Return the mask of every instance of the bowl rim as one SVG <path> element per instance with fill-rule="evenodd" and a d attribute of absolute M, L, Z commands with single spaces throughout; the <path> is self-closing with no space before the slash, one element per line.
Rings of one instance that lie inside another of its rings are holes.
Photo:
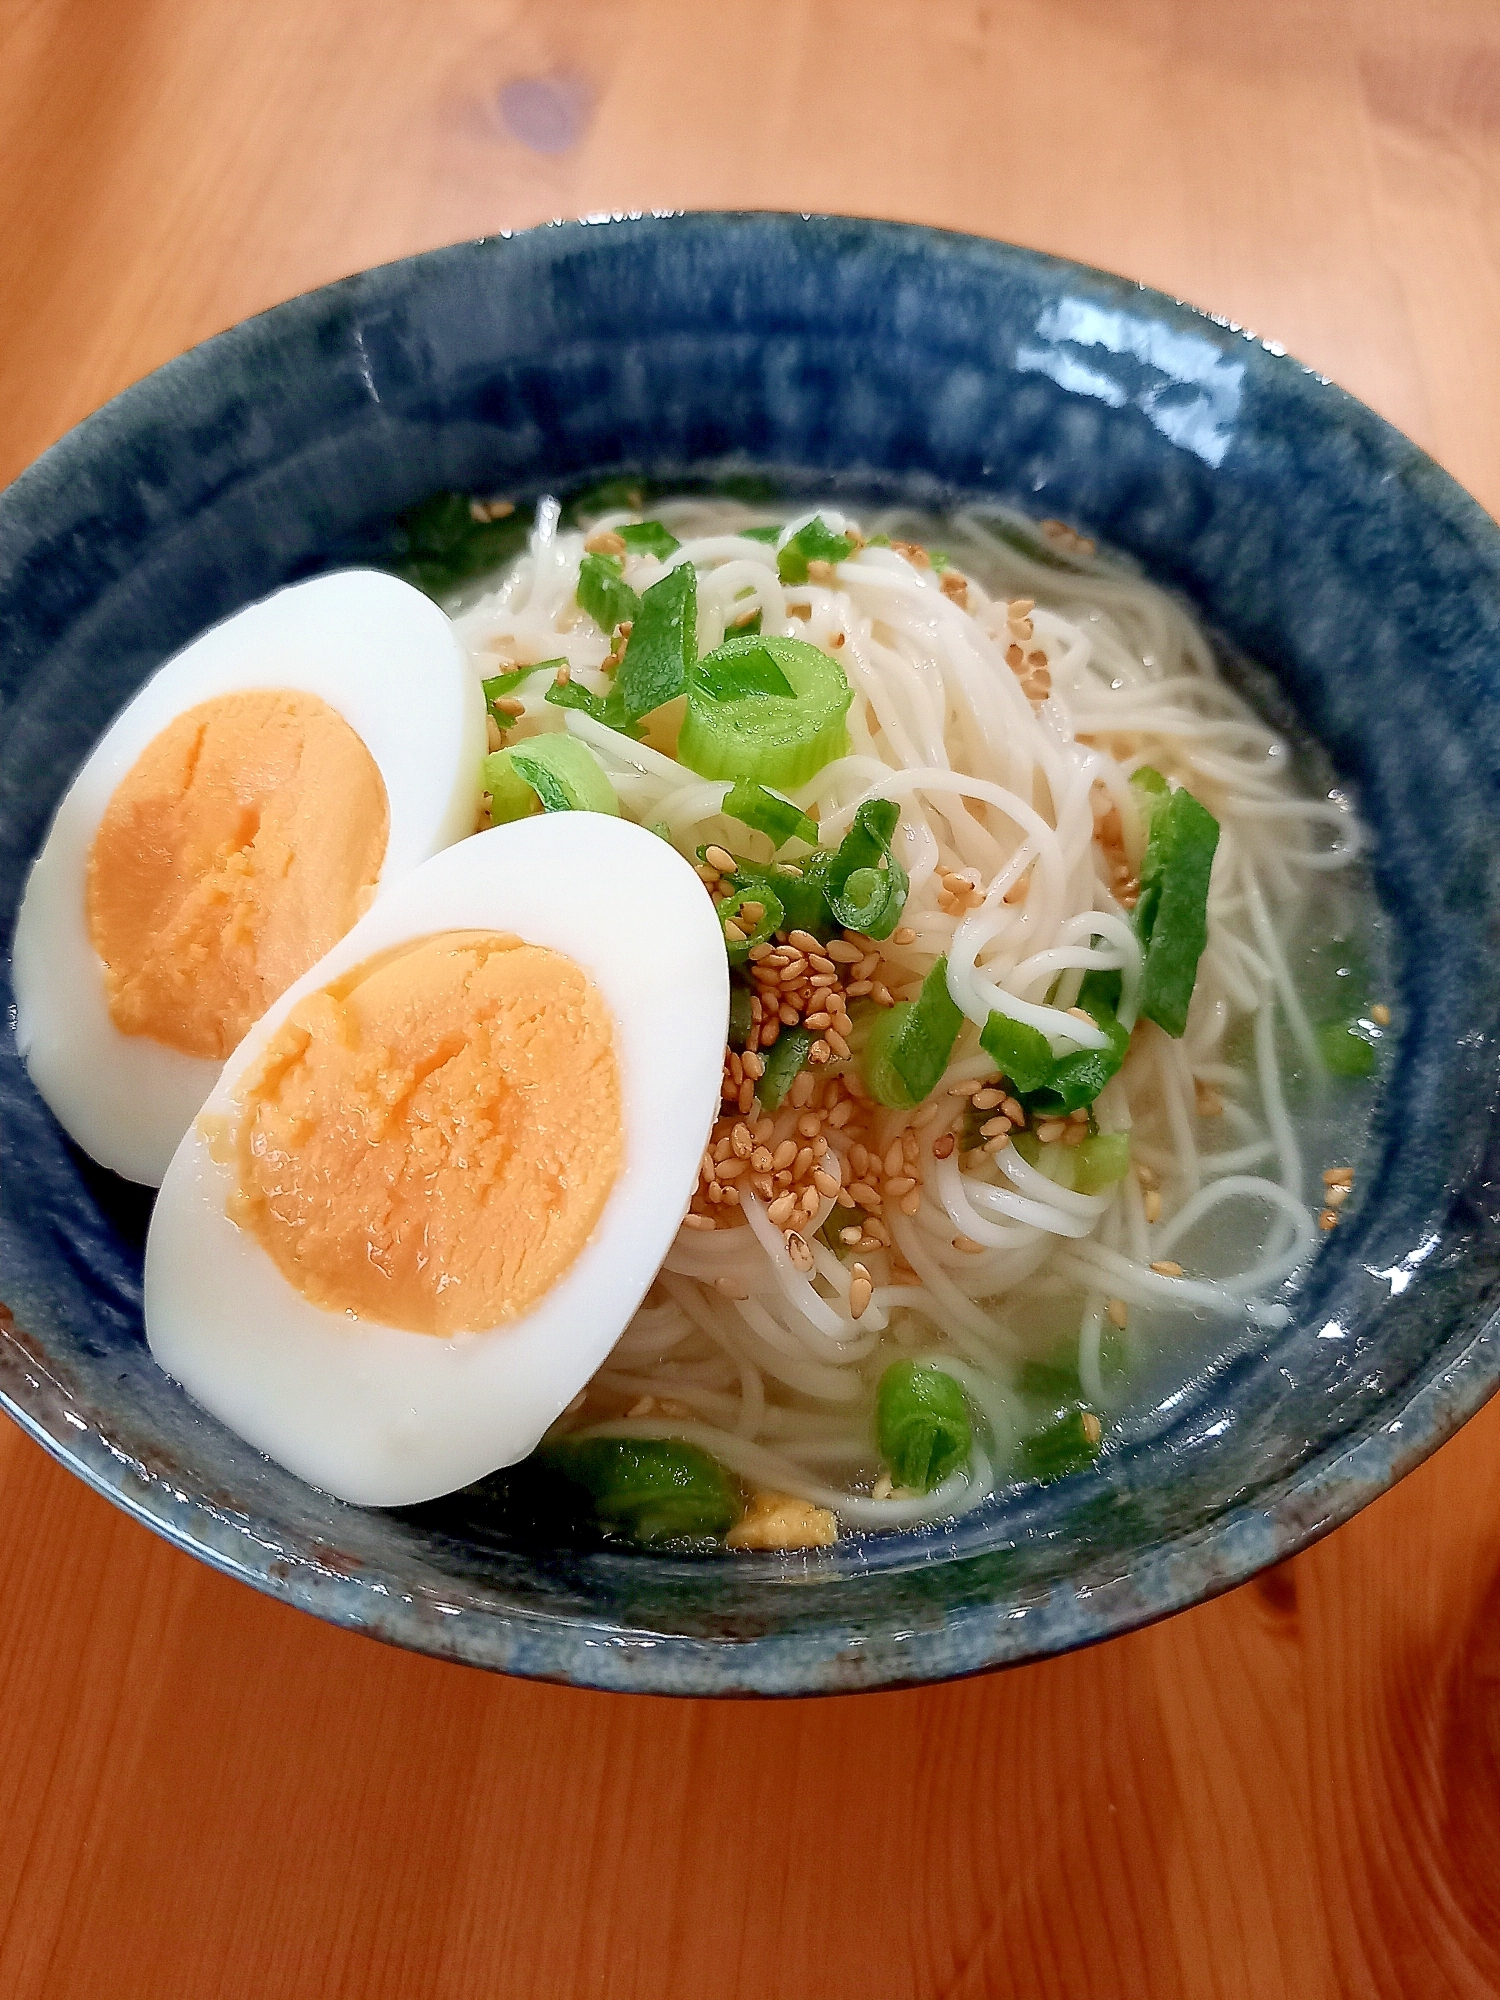
<path fill-rule="evenodd" d="M 880 1638 L 838 1626 L 712 1639 L 603 1627 L 590 1616 L 418 1601 L 400 1585 L 381 1596 L 365 1577 L 342 1577 L 313 1565 L 268 1560 L 265 1547 L 204 1501 L 180 1507 L 160 1492 L 173 1484 L 124 1459 L 103 1434 L 51 1415 L 48 1404 L 70 1398 L 0 1302 L 0 1408 L 56 1462 L 163 1539 L 226 1575 L 329 1622 L 411 1650 L 526 1677 L 593 1689 L 704 1696 L 832 1694 L 925 1684 L 1057 1655 L 1143 1627 L 1226 1592 L 1337 1528 L 1444 1444 L 1500 1388 L 1500 1310 L 1412 1374 L 1363 1431 L 1312 1454 L 1250 1504 L 1233 1507 L 1133 1556 L 1130 1574 L 1085 1592 L 1059 1585 L 1042 1601 L 1021 1606 L 993 1598 L 946 1612 L 930 1626 Z M 495 232 L 370 266 L 261 310 L 160 364 L 70 428 L 0 493 L 0 522 L 86 462 L 162 381 L 209 368 L 226 349 L 253 350 L 272 324 L 319 311 L 339 291 L 394 272 L 417 272 L 539 236 L 752 224 L 864 230 L 909 247 L 934 242 L 1039 272 L 1055 285 L 1071 278 L 1114 289 L 1167 324 L 1256 339 L 1236 322 L 1108 270 L 998 239 L 916 223 L 781 210 L 658 210 L 544 222 L 533 229 Z M 1268 366 L 1289 391 L 1356 431 L 1378 460 L 1425 468 L 1424 502 L 1466 540 L 1483 544 L 1500 573 L 1500 529 L 1476 499 L 1392 423 L 1272 340 L 1258 340 Z"/>

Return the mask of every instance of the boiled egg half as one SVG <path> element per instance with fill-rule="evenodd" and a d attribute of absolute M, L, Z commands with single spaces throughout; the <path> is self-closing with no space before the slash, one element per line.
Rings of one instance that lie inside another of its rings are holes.
<path fill-rule="evenodd" d="M 441 853 L 391 887 L 345 937 L 275 1003 L 234 1052 L 169 1167 L 154 1210 L 145 1263 L 145 1324 L 154 1358 L 203 1408 L 312 1485 L 359 1505 L 405 1505 L 439 1496 L 527 1455 L 603 1361 L 655 1276 L 683 1219 L 719 1100 L 728 1000 L 727 962 L 715 909 L 691 867 L 658 836 L 614 816 L 559 811 L 481 833 Z"/>
<path fill-rule="evenodd" d="M 413 588 L 383 573 L 350 570 L 290 587 L 214 626 L 161 667 L 112 723 L 65 795 L 26 887 L 12 947 L 18 1042 L 34 1084 L 67 1131 L 94 1159 L 130 1179 L 155 1186 L 231 1051 L 268 1006 L 356 922 L 380 890 L 474 827 L 486 733 L 482 692 L 445 614 Z"/>

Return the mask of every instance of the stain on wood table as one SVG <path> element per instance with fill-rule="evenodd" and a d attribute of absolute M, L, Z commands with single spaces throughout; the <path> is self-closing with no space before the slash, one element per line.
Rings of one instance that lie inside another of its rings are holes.
<path fill-rule="evenodd" d="M 1493 1405 L 1430 1463 L 1322 1545 L 1210 1606 L 1079 1656 L 947 1688 L 818 1702 L 718 1705 L 596 1696 L 499 1680 L 386 1650 L 262 1600 L 175 1553 L 68 1478 L 13 1429 L 0 1430 L 0 1993 L 8 2000 L 245 2000 L 303 1994 L 323 2000 L 896 2000 L 1468 1996 L 1500 1994 L 1500 1405 Z M 241 316 L 352 269 L 466 235 L 580 212 L 713 205 L 856 210 L 978 230 L 1124 270 L 1280 341 L 1410 431 L 1494 511 L 1500 495 L 1500 19 L 1492 0 L 1439 0 L 1416 11 L 1375 0 L 996 0 L 434 1 L 0 0 L 0 479 L 138 375 Z"/>

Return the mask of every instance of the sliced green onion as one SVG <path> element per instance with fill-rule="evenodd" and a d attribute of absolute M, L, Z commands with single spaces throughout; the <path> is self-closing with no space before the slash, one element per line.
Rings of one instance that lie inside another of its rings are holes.
<path fill-rule="evenodd" d="M 865 1217 L 863 1211 L 836 1203 L 818 1233 L 821 1239 L 834 1254 L 842 1259 L 850 1254 L 851 1246 L 842 1241 L 841 1231 L 857 1226 L 862 1230 Z"/>
<path fill-rule="evenodd" d="M 491 794 L 491 819 L 497 824 L 526 816 L 537 808 L 524 795 L 529 792 L 545 811 L 580 810 L 619 815 L 615 793 L 601 766 L 582 742 L 563 733 L 529 738 L 523 743 L 488 754 L 482 765 L 482 789 Z"/>
<path fill-rule="evenodd" d="M 793 804 L 752 781 L 739 780 L 724 799 L 721 812 L 770 837 L 774 848 L 779 848 L 794 837 L 812 845 L 817 845 L 818 824 Z"/>
<path fill-rule="evenodd" d="M 1044 1483 L 1087 1468 L 1097 1459 L 1102 1443 L 1102 1424 L 1093 1411 L 1075 1407 L 1021 1440 L 1020 1461 L 1023 1475 Z"/>
<path fill-rule="evenodd" d="M 651 555 L 663 561 L 681 546 L 677 538 L 659 521 L 649 520 L 638 523 L 622 525 L 615 529 L 625 543 L 629 553 Z"/>
<path fill-rule="evenodd" d="M 763 1111 L 777 1110 L 795 1078 L 806 1065 L 815 1037 L 810 1031 L 796 1029 L 783 1029 L 770 1049 L 763 1052 L 764 1069 L 755 1089 Z"/>
<path fill-rule="evenodd" d="M 736 982 L 731 982 L 727 1039 L 730 1046 L 741 1050 L 748 1039 L 753 1022 L 752 997 L 748 988 Z"/>
<path fill-rule="evenodd" d="M 736 531 L 740 536 L 764 544 L 775 545 L 779 540 L 783 530 L 779 523 L 770 525 L 745 528 Z"/>
<path fill-rule="evenodd" d="M 475 518 L 468 496 L 454 492 L 437 492 L 401 515 L 395 527 L 392 567 L 407 581 L 435 598 L 448 594 L 467 579 L 499 566 L 524 547 L 530 524 L 526 515 L 517 511 L 497 520 Z"/>
<path fill-rule="evenodd" d="M 633 720 L 650 713 L 685 691 L 689 671 L 697 659 L 697 617 L 696 572 L 689 561 L 670 571 L 639 598 L 627 650 L 618 670 L 616 686 L 626 713 Z"/>
<path fill-rule="evenodd" d="M 554 681 L 544 693 L 544 700 L 550 705 L 586 713 L 594 720 L 636 741 L 645 733 L 626 712 L 618 687 L 613 687 L 605 698 L 594 694 L 580 684 L 571 680 L 561 683 Z"/>
<path fill-rule="evenodd" d="M 561 658 L 555 658 L 527 666 L 521 666 L 482 680 L 482 688 L 486 705 L 492 705 L 496 700 L 514 693 L 531 675 L 545 672 L 555 674 L 556 670 L 567 663 Z"/>
<path fill-rule="evenodd" d="M 1047 1361 L 1033 1359 L 1023 1362 L 1018 1374 L 1017 1389 L 1022 1396 L 1056 1413 L 1082 1400 L 1082 1392 L 1075 1349 L 1066 1359 Z"/>
<path fill-rule="evenodd" d="M 641 510 L 656 489 L 638 475 L 616 475 L 590 483 L 566 500 L 561 516 L 568 525 L 597 518 L 605 514 Z"/>
<path fill-rule="evenodd" d="M 1080 1048 L 1057 1060 L 1045 1085 L 1025 1096 L 1026 1107 L 1044 1116 L 1054 1116 L 1089 1106 L 1122 1065 L 1129 1048 L 1129 1034 L 1113 1011 L 1093 992 L 1080 996 L 1080 1004 L 1108 1038 L 1103 1048 Z"/>
<path fill-rule="evenodd" d="M 911 1108 L 925 1100 L 943 1076 L 965 1016 L 948 993 L 946 957 L 937 960 L 925 978 L 919 998 L 880 1011 L 876 1016 L 860 1060 L 864 1079 L 875 1101 L 893 1108 Z"/>
<path fill-rule="evenodd" d="M 621 623 L 634 620 L 639 614 L 640 600 L 635 591 L 623 581 L 623 562 L 619 557 L 586 553 L 582 560 L 576 594 L 579 605 L 608 634 L 612 634 Z"/>
<path fill-rule="evenodd" d="M 880 1378 L 876 1400 L 876 1440 L 895 1484 L 920 1493 L 930 1492 L 970 1459 L 973 1437 L 972 1419 L 962 1390 L 954 1378 L 938 1367 L 901 1359 L 888 1366 Z"/>
<path fill-rule="evenodd" d="M 830 862 L 826 900 L 837 924 L 878 940 L 889 936 L 899 921 L 910 885 L 907 874 L 893 853 L 891 842 L 899 817 L 899 809 L 893 801 L 878 799 L 864 802 L 857 810 L 851 827 Z"/>
<path fill-rule="evenodd" d="M 1147 846 L 1140 873 L 1141 891 L 1134 918 L 1145 952 L 1139 1011 L 1175 1038 L 1183 1035 L 1200 959 L 1207 940 L 1206 908 L 1212 864 L 1220 833 L 1218 822 L 1187 789 L 1179 789 L 1164 799 L 1153 785 L 1139 785 L 1146 773 L 1143 769 L 1131 777 L 1150 801 Z"/>
<path fill-rule="evenodd" d="M 736 887 L 768 886 L 783 907 L 785 930 L 801 929 L 825 939 L 836 927 L 828 911 L 825 894 L 827 875 L 833 856 L 821 848 L 795 864 L 758 864 L 738 856 L 732 881 Z"/>
<path fill-rule="evenodd" d="M 780 663 L 770 641 L 760 634 L 747 634 L 739 645 L 729 640 L 699 662 L 694 679 L 698 689 L 716 702 L 728 702 L 754 695 L 764 695 L 792 699 L 796 693 Z"/>
<path fill-rule="evenodd" d="M 1317 1031 L 1318 1049 L 1326 1066 L 1333 1075 L 1348 1079 L 1364 1078 L 1374 1073 L 1377 1063 L 1377 1050 L 1367 1031 L 1361 1032 L 1363 1023 L 1354 1020 L 1333 1022 L 1321 1025 Z"/>
<path fill-rule="evenodd" d="M 1096 1132 L 1075 1148 L 1064 1148 L 1075 1153 L 1075 1189 L 1084 1196 L 1101 1194 L 1124 1179 L 1130 1164 L 1130 1137 L 1125 1131 Z"/>
<path fill-rule="evenodd" d="M 807 581 L 810 562 L 815 560 L 837 563 L 844 560 L 854 552 L 854 542 L 844 535 L 833 531 L 817 516 L 798 530 L 780 550 L 778 556 L 778 571 L 783 584 L 795 584 Z"/>
<path fill-rule="evenodd" d="M 849 740 L 844 718 L 853 696 L 843 670 L 831 657 L 803 641 L 762 635 L 729 640 L 699 665 L 689 682 L 688 703 L 678 742 L 678 760 L 704 778 L 751 779 L 786 791 L 798 789 L 829 761 L 848 752 Z M 752 649 L 766 656 L 791 686 L 791 698 L 753 692 L 729 699 L 715 699 L 702 676 L 710 660 L 719 663 Z"/>
<path fill-rule="evenodd" d="M 767 941 L 784 924 L 784 913 L 781 903 L 770 890 L 762 886 L 737 890 L 717 906 L 721 926 L 733 922 L 744 934 L 741 940 L 725 939 L 730 965 L 735 966 L 745 963 L 753 945 Z M 746 917 L 746 905 L 760 913 L 756 916 Z"/>
<path fill-rule="evenodd" d="M 993 1010 L 980 1036 L 980 1044 L 1018 1096 L 1045 1087 L 1051 1076 L 1056 1063 L 1050 1042 L 1043 1032 Z"/>
<path fill-rule="evenodd" d="M 702 1540 L 722 1536 L 739 1516 L 740 1502 L 734 1483 L 722 1465 L 697 1447 L 671 1439 L 563 1438 L 541 1447 L 540 1457 L 589 1494 L 600 1525 L 647 1545 L 676 1540 Z"/>

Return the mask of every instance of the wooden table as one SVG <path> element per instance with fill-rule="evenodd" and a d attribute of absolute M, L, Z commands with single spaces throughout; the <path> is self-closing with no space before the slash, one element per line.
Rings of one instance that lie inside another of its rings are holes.
<path fill-rule="evenodd" d="M 263 1601 L 176 1554 L 82 1489 L 9 1428 L 0 1437 L 0 1987 L 7 2000 L 280 1998 L 905 2000 L 905 1996 L 1468 1996 L 1500 1992 L 1500 1403 L 1422 1470 L 1323 1545 L 1213 1605 L 1081 1656 L 958 1687 L 812 1703 L 719 1706 L 597 1696 L 507 1682 L 384 1650 Z M 1500 10 L 1493 0 L 1258 0 L 552 0 L 426 0 L 3 0 L 0 14 L 0 478 L 140 373 L 243 315 L 356 267 L 481 231 L 606 209 L 727 205 L 865 211 L 992 233 L 1127 271 L 1279 339 L 1420 439 L 1494 511 L 1500 501 Z"/>

